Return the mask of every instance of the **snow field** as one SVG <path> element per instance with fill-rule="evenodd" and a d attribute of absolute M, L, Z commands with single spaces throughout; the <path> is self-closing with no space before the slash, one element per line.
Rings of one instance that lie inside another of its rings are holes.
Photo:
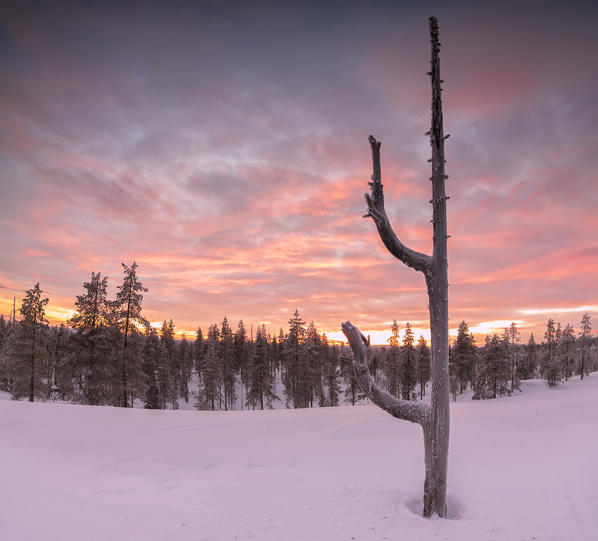
<path fill-rule="evenodd" d="M 191 540 L 195 541 L 249 539 L 268 541 L 413 539 L 418 540 L 486 540 L 589 541 L 597 538 L 598 526 L 598 372 L 583 381 L 575 379 L 552 391 L 539 381 L 523 382 L 523 393 L 510 398 L 482 401 L 463 400 L 453 403 L 449 471 L 449 520 L 421 518 L 424 470 L 420 427 L 392 418 L 374 406 L 366 406 L 293 410 L 214 412 L 128 410 L 104 407 L 0 401 L 0 476 L 4 487 L 0 501 L 0 538 L 10 540 Z"/>

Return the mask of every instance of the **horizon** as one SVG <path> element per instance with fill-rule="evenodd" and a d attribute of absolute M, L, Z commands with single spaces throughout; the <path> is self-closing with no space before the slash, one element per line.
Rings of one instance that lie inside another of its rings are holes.
<path fill-rule="evenodd" d="M 526 343 L 532 333 L 537 344 L 543 342 L 543 330 L 540 326 L 535 330 L 531 330 L 520 320 L 496 320 L 473 325 L 466 321 L 470 333 L 474 335 L 476 341 L 476 345 L 480 346 L 486 336 L 496 333 L 500 334 L 514 322 L 520 334 L 519 344 Z M 253 322 L 242 319 L 237 322 L 231 321 L 225 314 L 220 320 L 210 322 L 204 325 L 199 325 L 205 338 L 210 325 L 215 324 L 220 326 L 225 317 L 234 331 L 242 320 L 248 334 L 248 338 L 252 340 L 258 327 L 265 325 L 269 335 L 275 337 L 280 329 L 287 331 L 288 323 L 279 327 L 274 327 L 267 321 L 260 320 Z M 430 329 L 421 322 L 413 321 L 396 321 L 399 326 L 399 339 L 401 343 L 405 335 L 405 327 L 409 322 L 416 342 L 422 335 L 429 347 L 430 343 Z M 69 320 L 76 312 L 74 308 L 69 310 L 57 309 L 49 302 L 45 311 L 50 325 L 58 326 L 62 323 L 69 327 Z M 390 327 L 394 321 L 383 322 L 389 328 L 375 328 L 363 332 L 371 341 L 371 346 L 388 346 L 388 341 L 391 335 Z M 163 323 L 172 320 L 175 328 L 175 339 L 180 340 L 184 337 L 189 340 L 197 338 L 197 329 L 181 329 L 172 318 L 167 317 L 161 321 L 150 321 L 150 326 L 156 329 L 160 329 Z M 323 328 L 315 324 L 320 335 L 326 335 L 330 344 L 347 345 L 347 341 L 342 332 Z M 592 316 L 592 312 L 597 306 L 583 306 L 578 308 L 556 313 L 571 313 L 580 314 L 579 319 L 586 313 Z M 564 327 L 570 323 L 576 333 L 579 328 L 568 319 L 563 321 L 553 318 L 549 313 L 548 317 Z M 461 321 L 454 327 L 449 325 L 449 342 L 456 338 Z M 0 313 L 7 321 L 12 320 L 12 311 L 8 314 Z M 307 318 L 303 321 L 307 324 L 316 322 Z M 593 329 L 589 332 L 594 335 L 598 333 L 598 329 Z M 301 310 L 297 309 L 300 317 L 304 317 Z M 21 318 L 17 315 L 17 322 Z M 19 304 L 17 303 L 17 314 Z"/>
<path fill-rule="evenodd" d="M 66 321 L 93 270 L 109 277 L 110 297 L 121 279 L 120 262 L 137 262 L 140 281 L 150 290 L 144 297 L 144 314 L 152 323 L 171 319 L 187 335 L 227 317 L 230 323 L 265 324 L 271 333 L 286 327 L 295 308 L 330 338 L 344 341 L 339 322 L 350 319 L 377 345 L 384 345 L 394 319 L 429 338 L 427 297 L 423 280 L 385 252 L 371 221 L 361 219 L 371 167 L 367 136 L 371 133 L 382 140 L 382 170 L 388 212 L 395 231 L 414 249 L 430 251 L 429 147 L 424 134 L 429 128 L 428 48 L 427 17 L 432 10 L 439 17 L 447 142 L 450 328 L 465 320 L 479 337 L 517 321 L 524 342 L 532 331 L 540 343 L 548 317 L 577 328 L 583 313 L 598 311 L 595 171 L 592 165 L 598 142 L 595 126 L 597 74 L 592 69 L 596 7 L 588 2 L 560 3 L 538 13 L 535 3 L 480 6 L 461 3 L 423 7 L 404 2 L 379 2 L 377 10 L 355 3 L 341 3 L 341 9 L 309 3 L 276 7 L 266 2 L 242 5 L 152 3 L 94 6 L 68 1 L 59 6 L 21 4 L 3 8 L 0 98 L 3 104 L 0 197 L 1 212 L 0 313 L 6 314 L 37 281 L 50 299 L 47 315 L 52 323 Z"/>

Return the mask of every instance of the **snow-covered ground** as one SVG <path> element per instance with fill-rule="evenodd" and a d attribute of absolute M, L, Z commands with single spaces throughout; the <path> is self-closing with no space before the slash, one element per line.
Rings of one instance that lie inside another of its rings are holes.
<path fill-rule="evenodd" d="M 524 382 L 523 392 L 513 397 L 486 401 L 461 400 L 452 404 L 452 422 L 449 485 L 450 520 L 420 517 L 423 477 L 423 446 L 419 426 L 396 420 L 373 406 L 297 410 L 214 412 L 126 410 L 116 408 L 0 401 L 0 538 L 8 540 L 191 540 L 196 541 L 245 539 L 286 541 L 305 540 L 421 540 L 490 541 L 494 540 L 581 541 L 598 539 L 598 372 L 583 381 L 575 379 L 555 390 L 547 390 L 543 382 Z"/>

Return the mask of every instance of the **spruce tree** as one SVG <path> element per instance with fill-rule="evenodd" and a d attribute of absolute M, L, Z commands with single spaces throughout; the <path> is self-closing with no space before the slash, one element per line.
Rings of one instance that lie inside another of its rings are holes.
<path fill-rule="evenodd" d="M 401 376 L 400 357 L 399 334 L 399 327 L 396 320 L 393 320 L 393 323 L 391 327 L 391 335 L 387 340 L 390 346 L 386 357 L 385 370 L 386 382 L 387 390 L 395 397 L 400 398 L 401 394 Z"/>
<path fill-rule="evenodd" d="M 582 317 L 579 336 L 580 352 L 580 363 L 578 372 L 583 380 L 585 375 L 589 375 L 590 369 L 588 359 L 588 355 L 591 339 L 591 328 L 590 315 L 586 312 Z"/>
<path fill-rule="evenodd" d="M 68 337 L 64 323 L 59 326 L 50 327 L 47 332 L 45 341 L 47 362 L 46 365 L 47 371 L 43 378 L 48 382 L 49 392 L 49 398 L 52 400 L 63 400 L 66 392 L 71 392 L 72 388 L 72 378 L 69 382 L 64 376 L 66 375 L 63 369 L 67 362 L 67 353 Z"/>
<path fill-rule="evenodd" d="M 453 401 L 456 401 L 458 392 L 460 387 L 458 378 L 454 372 L 454 366 L 451 366 L 449 362 L 449 382 L 450 392 L 453 398 Z"/>
<path fill-rule="evenodd" d="M 143 357 L 143 347 L 145 343 L 145 336 L 139 327 L 133 326 L 130 331 L 127 353 L 125 358 L 127 362 L 126 367 L 128 377 L 129 389 L 129 398 L 131 407 L 134 407 L 135 399 L 145 397 L 147 381 L 142 367 Z"/>
<path fill-rule="evenodd" d="M 160 404 L 162 409 L 166 409 L 168 401 L 172 404 L 172 409 L 178 409 L 178 383 L 179 383 L 175 336 L 175 327 L 171 318 L 169 321 L 164 320 L 160 333 L 160 345 L 161 343 L 158 374 L 159 372 L 159 390 Z"/>
<path fill-rule="evenodd" d="M 106 326 L 102 328 L 102 340 L 97 342 L 97 346 L 101 346 L 101 352 L 98 352 L 98 356 L 102 354 L 102 367 L 105 371 L 102 375 L 102 380 L 106 383 L 102 390 L 104 394 L 103 400 L 108 404 L 115 406 L 122 406 L 123 400 L 123 380 L 122 376 L 123 368 L 123 361 L 125 370 L 132 365 L 130 357 L 137 353 L 136 347 L 130 348 L 131 345 L 138 345 L 128 343 L 128 352 L 123 356 L 123 336 L 121 328 L 121 311 L 115 302 L 108 302 L 106 314 Z M 83 388 L 83 383 L 79 382 L 80 387 Z"/>
<path fill-rule="evenodd" d="M 214 324 L 209 327 L 203 365 L 202 376 L 198 398 L 196 405 L 196 409 L 205 409 L 216 410 L 216 404 L 221 402 L 221 376 L 219 362 L 219 330 L 217 325 Z"/>
<path fill-rule="evenodd" d="M 146 330 L 146 337 L 143 352 L 143 369 L 147 383 L 147 388 L 144 401 L 144 407 L 147 409 L 160 409 L 162 405 L 160 398 L 160 391 L 159 380 L 162 373 L 160 369 L 161 355 L 163 349 L 160 344 L 160 338 L 155 328 L 148 326 Z"/>
<path fill-rule="evenodd" d="M 278 352 L 279 350 L 278 342 L 276 336 L 272 336 L 268 335 L 268 358 L 269 364 L 273 379 L 275 380 L 278 372 L 280 360 Z"/>
<path fill-rule="evenodd" d="M 5 342 L 10 328 L 10 325 L 6 320 L 3 314 L 0 314 L 0 351 L 4 345 Z"/>
<path fill-rule="evenodd" d="M 327 406 L 339 406 L 341 389 L 340 380 L 340 365 L 336 346 L 330 347 L 325 333 L 322 338 L 324 367 L 325 375 L 324 374 L 327 391 Z"/>
<path fill-rule="evenodd" d="M 502 339 L 495 333 L 491 336 L 486 335 L 485 342 L 476 376 L 477 379 L 473 399 L 480 399 L 495 398 L 510 394 L 510 383 L 511 379 L 510 366 L 510 360 L 508 356 L 508 343 L 504 337 Z"/>
<path fill-rule="evenodd" d="M 241 320 L 237 323 L 237 328 L 234 334 L 233 341 L 233 357 L 234 355 L 233 367 L 234 371 L 242 374 L 246 371 L 248 362 L 247 355 L 247 342 L 248 344 L 246 328 L 243 321 Z"/>
<path fill-rule="evenodd" d="M 278 333 L 277 342 L 277 358 L 278 360 L 277 364 L 279 372 L 281 379 L 282 379 L 284 368 L 284 352 L 286 336 L 281 326 Z"/>
<path fill-rule="evenodd" d="M 284 366 L 283 381 L 287 407 L 291 404 L 293 408 L 308 407 L 304 400 L 304 382 L 302 381 L 306 376 L 305 347 L 304 348 L 306 334 L 305 323 L 300 316 L 298 310 L 295 310 L 293 316 L 289 321 L 289 333 L 285 338 L 283 346 Z"/>
<path fill-rule="evenodd" d="M 4 315 L 0 315 L 0 391 L 9 392 L 9 366 L 7 352 L 7 345 L 11 327 L 10 323 L 4 319 Z"/>
<path fill-rule="evenodd" d="M 13 399 L 19 399 L 27 397 L 31 403 L 37 398 L 46 398 L 48 394 L 46 382 L 44 376 L 47 372 L 47 351 L 45 345 L 45 336 L 47 332 L 45 309 L 48 299 L 41 297 L 42 291 L 38 283 L 31 289 L 27 290 L 19 311 L 22 317 L 20 321 L 13 321 L 5 339 L 2 355 L 3 359 L 3 379 L 7 390 Z"/>
<path fill-rule="evenodd" d="M 505 329 L 505 336 L 508 343 L 509 351 L 511 362 L 511 393 L 513 393 L 515 389 L 520 390 L 520 383 L 517 370 L 517 349 L 516 343 L 520 341 L 520 333 L 515 322 L 512 322 L 510 326 Z"/>
<path fill-rule="evenodd" d="M 561 380 L 561 372 L 557 355 L 557 331 L 554 320 L 549 318 L 544 336 L 546 343 L 546 349 L 543 364 L 543 375 L 549 387 L 556 387 Z"/>
<path fill-rule="evenodd" d="M 44 382 L 41 377 L 43 348 L 43 335 L 46 329 L 45 307 L 50 299 L 42 297 L 42 290 L 37 282 L 33 288 L 27 290 L 19 311 L 22 317 L 16 326 L 15 339 L 12 352 L 13 378 L 12 397 L 17 399 L 28 395 L 28 401 L 33 402 L 38 397 L 45 396 Z"/>
<path fill-rule="evenodd" d="M 538 364 L 538 353 L 537 351 L 538 347 L 535 341 L 533 333 L 531 333 L 524 351 L 524 357 L 521 362 L 517 366 L 517 375 L 519 380 L 530 379 L 535 377 Z"/>
<path fill-rule="evenodd" d="M 370 370 L 372 377 L 377 384 L 383 384 L 385 380 L 384 370 L 385 366 L 386 358 L 386 350 L 385 346 L 378 348 L 372 348 L 370 352 L 369 363 Z"/>
<path fill-rule="evenodd" d="M 416 361 L 413 332 L 409 323 L 407 321 L 401 349 L 401 398 L 404 400 L 410 400 L 415 399 L 415 389 L 417 382 L 416 365 Z"/>
<path fill-rule="evenodd" d="M 236 401 L 236 393 L 235 384 L 236 380 L 234 368 L 235 361 L 234 340 L 232 330 L 225 316 L 221 325 L 219 348 L 219 353 L 221 376 L 221 380 L 223 389 L 224 407 L 225 410 L 233 409 Z"/>
<path fill-rule="evenodd" d="M 426 385 L 430 378 L 430 352 L 425 339 L 421 334 L 417 346 L 417 371 L 420 390 L 420 400 L 422 400 L 425 393 Z"/>
<path fill-rule="evenodd" d="M 257 405 L 262 411 L 265 406 L 271 409 L 273 400 L 279 399 L 274 392 L 274 380 L 270 364 L 268 358 L 268 339 L 266 329 L 264 325 L 258 328 L 251 362 L 249 366 L 248 377 L 248 392 L 246 405 L 255 409 Z"/>
<path fill-rule="evenodd" d="M 107 298 L 107 277 L 101 277 L 101 273 L 92 272 L 91 281 L 83 283 L 84 294 L 77 295 L 75 303 L 76 313 L 69 319 L 69 324 L 76 332 L 76 364 L 81 377 L 83 402 L 92 405 L 104 404 L 108 401 L 110 393 L 110 385 L 111 367 L 106 365 L 108 358 L 107 345 L 105 340 L 108 329 L 108 320 L 109 302 Z"/>
<path fill-rule="evenodd" d="M 14 372 L 16 365 L 15 359 L 13 357 L 15 352 L 16 338 L 16 325 L 10 324 L 9 331 L 4 339 L 0 353 L 0 390 L 12 394 L 13 380 Z"/>
<path fill-rule="evenodd" d="M 473 380 L 477 351 L 475 345 L 475 339 L 472 333 L 470 333 L 468 325 L 465 321 L 461 321 L 458 328 L 457 337 L 450 352 L 450 367 L 451 375 L 454 375 L 457 388 L 457 392 L 462 393 Z"/>
<path fill-rule="evenodd" d="M 355 371 L 353 368 L 353 358 L 351 355 L 351 350 L 342 345 L 339 355 L 341 363 L 341 371 L 345 385 L 346 385 L 344 392 L 345 402 L 349 402 L 354 406 L 359 399 L 359 391 L 360 387 L 355 375 Z"/>
<path fill-rule="evenodd" d="M 189 382 L 191 377 L 193 366 L 193 361 L 192 348 L 184 333 L 183 334 L 177 348 L 178 365 L 180 370 L 179 377 L 179 395 L 189 404 Z"/>
<path fill-rule="evenodd" d="M 129 384 L 127 380 L 128 370 L 131 365 L 135 368 L 140 362 L 140 358 L 138 352 L 128 349 L 129 339 L 131 332 L 136 325 L 146 325 L 147 321 L 141 316 L 143 293 L 149 291 L 138 281 L 136 272 L 137 266 L 135 261 L 130 267 L 121 262 L 124 274 L 122 285 L 117 286 L 118 290 L 114 304 L 118 313 L 119 327 L 123 335 L 121 362 L 121 396 L 120 405 L 123 407 L 129 407 Z"/>
<path fill-rule="evenodd" d="M 558 348 L 561 343 L 562 339 L 562 327 L 560 322 L 557 322 L 557 326 L 555 332 L 555 342 L 557 359 L 559 354 L 558 349 Z"/>
<path fill-rule="evenodd" d="M 562 374 L 566 382 L 573 373 L 573 364 L 574 358 L 573 354 L 575 347 L 575 333 L 573 327 L 568 323 L 562 331 L 560 346 L 560 352 L 559 357 L 561 361 L 562 370 Z"/>
<path fill-rule="evenodd" d="M 199 379 L 201 379 L 203 366 L 203 359 L 205 347 L 205 344 L 201 327 L 198 327 L 196 334 L 196 339 L 194 343 L 193 350 L 194 369 L 197 374 Z"/>
<path fill-rule="evenodd" d="M 305 406 L 313 407 L 314 403 L 314 398 L 318 398 L 318 405 L 323 407 L 325 398 L 323 389 L 322 374 L 321 338 L 313 321 L 308 326 L 306 331 L 305 350 L 305 373 L 302 379 L 301 392 Z"/>

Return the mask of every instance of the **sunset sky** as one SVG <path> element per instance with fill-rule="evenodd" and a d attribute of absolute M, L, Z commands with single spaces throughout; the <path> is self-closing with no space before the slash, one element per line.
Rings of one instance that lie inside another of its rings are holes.
<path fill-rule="evenodd" d="M 295 309 L 332 337 L 340 337 L 340 322 L 348 319 L 382 344 L 394 319 L 428 329 L 427 299 L 423 277 L 387 254 L 371 220 L 362 219 L 371 167 L 368 134 L 382 139 L 382 170 L 388 214 L 399 237 L 414 250 L 431 251 L 429 142 L 426 137 L 430 114 L 428 15 L 439 17 L 445 129 L 448 182 L 450 314 L 452 329 L 464 318 L 478 334 L 518 321 L 525 339 L 532 330 L 540 339 L 548 316 L 578 329 L 582 313 L 590 311 L 594 328 L 598 328 L 598 166 L 598 90 L 596 8 L 591 2 L 365 2 L 11 2 L 0 10 L 0 313 L 6 314 L 38 280 L 48 298 L 51 321 L 66 320 L 92 271 L 108 275 L 111 296 L 122 277 L 120 262 L 139 263 L 138 276 L 149 290 L 144 299 L 144 315 L 155 323 L 171 317 L 180 331 L 190 332 L 227 317 L 234 327 L 241 318 L 247 327 L 264 322 L 272 333 L 284 327 Z"/>

